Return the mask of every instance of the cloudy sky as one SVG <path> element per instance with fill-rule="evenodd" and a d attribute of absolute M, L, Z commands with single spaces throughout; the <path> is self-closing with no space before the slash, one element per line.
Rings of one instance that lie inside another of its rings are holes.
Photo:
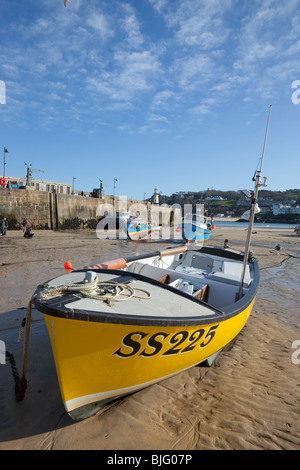
<path fill-rule="evenodd" d="M 0 168 L 3 173 L 3 148 L 7 147 L 5 175 L 24 176 L 26 172 L 25 161 L 43 172 L 34 172 L 34 178 L 71 183 L 75 177 L 75 189 L 91 190 L 103 180 L 106 194 L 113 193 L 113 179 L 117 177 L 116 194 L 137 198 L 150 197 L 156 185 L 165 194 L 186 190 L 198 191 L 210 188 L 225 190 L 252 189 L 252 177 L 261 155 L 269 108 L 272 103 L 272 110 L 263 173 L 269 177 L 268 189 L 281 190 L 300 187 L 300 104 L 300 0 L 116 0 L 72 0 L 65 8 L 63 0 L 0 0 Z"/>

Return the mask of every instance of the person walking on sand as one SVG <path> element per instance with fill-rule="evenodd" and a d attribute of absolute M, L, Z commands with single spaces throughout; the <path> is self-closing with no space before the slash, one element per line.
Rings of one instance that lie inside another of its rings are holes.
<path fill-rule="evenodd" d="M 5 218 L 7 217 L 4 217 L 1 225 L 1 236 L 5 236 L 7 231 L 8 223 L 7 219 Z"/>
<path fill-rule="evenodd" d="M 24 219 L 22 223 L 23 231 L 23 233 L 25 233 L 28 223 L 26 219 Z"/>

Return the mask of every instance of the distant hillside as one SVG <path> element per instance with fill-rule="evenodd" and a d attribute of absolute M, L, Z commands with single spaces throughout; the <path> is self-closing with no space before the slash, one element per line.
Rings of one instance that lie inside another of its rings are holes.
<path fill-rule="evenodd" d="M 211 189 L 206 191 L 192 192 L 184 191 L 171 194 L 170 196 L 162 195 L 160 197 L 160 202 L 161 204 L 165 203 L 171 206 L 174 204 L 190 204 L 194 207 L 198 204 L 204 204 L 205 208 L 209 213 L 218 214 L 218 213 L 226 215 L 230 214 L 233 216 L 240 216 L 250 205 L 240 191 L 220 191 Z M 284 191 L 272 191 L 261 189 L 259 192 L 259 200 L 260 206 L 269 205 L 271 213 L 271 209 L 272 203 L 293 204 L 300 205 L 300 189 L 291 189 Z M 216 200 L 207 200 L 207 198 L 223 198 Z"/>

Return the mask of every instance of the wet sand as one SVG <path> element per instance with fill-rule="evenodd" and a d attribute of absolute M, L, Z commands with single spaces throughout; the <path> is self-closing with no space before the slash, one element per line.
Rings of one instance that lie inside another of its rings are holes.
<path fill-rule="evenodd" d="M 96 415 L 81 422 L 73 422 L 65 412 L 60 395 L 49 341 L 42 315 L 34 309 L 31 331 L 27 379 L 29 384 L 24 401 L 16 402 L 14 398 L 14 384 L 10 364 L 0 364 L 0 449 L 25 450 L 53 449 L 58 450 L 86 449 L 113 450 L 219 450 L 223 449 L 244 450 L 291 450 L 300 449 L 300 364 L 293 363 L 292 354 L 297 352 L 292 347 L 293 341 L 300 340 L 299 295 L 298 287 L 300 272 L 300 237 L 296 237 L 291 229 L 270 229 L 256 229 L 252 236 L 252 249 L 258 260 L 261 271 L 261 281 L 253 311 L 245 327 L 232 345 L 219 356 L 211 368 L 196 367 L 111 404 Z M 23 342 L 17 343 L 20 324 L 29 300 L 37 285 L 64 272 L 64 261 L 71 261 L 74 269 L 116 257 L 133 255 L 171 246 L 171 242 L 133 242 L 125 240 L 99 240 L 94 232 L 65 232 L 37 231 L 32 241 L 24 239 L 21 232 L 10 232 L 0 239 L 0 275 L 1 289 L 0 312 L 0 340 L 5 342 L 7 350 L 14 354 L 19 370 L 21 366 Z M 242 250 L 244 246 L 245 228 L 224 228 L 216 226 L 209 244 L 223 246 L 224 239 L 228 239 L 230 247 Z"/>

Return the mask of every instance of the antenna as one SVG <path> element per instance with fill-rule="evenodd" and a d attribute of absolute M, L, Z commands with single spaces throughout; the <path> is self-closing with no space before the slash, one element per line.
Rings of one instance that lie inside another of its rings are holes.
<path fill-rule="evenodd" d="M 270 105 L 265 135 L 260 165 L 260 169 L 256 171 L 253 179 L 256 180 L 251 205 L 249 224 L 246 243 L 244 255 L 244 260 L 241 279 L 239 288 L 238 299 L 240 299 L 242 295 L 243 283 L 249 254 L 251 237 L 254 219 L 255 211 L 257 200 L 258 190 L 260 186 L 266 186 L 267 179 L 265 176 L 263 184 L 260 182 L 262 167 L 264 156 L 267 137 L 270 117 L 271 109 L 272 105 Z"/>

